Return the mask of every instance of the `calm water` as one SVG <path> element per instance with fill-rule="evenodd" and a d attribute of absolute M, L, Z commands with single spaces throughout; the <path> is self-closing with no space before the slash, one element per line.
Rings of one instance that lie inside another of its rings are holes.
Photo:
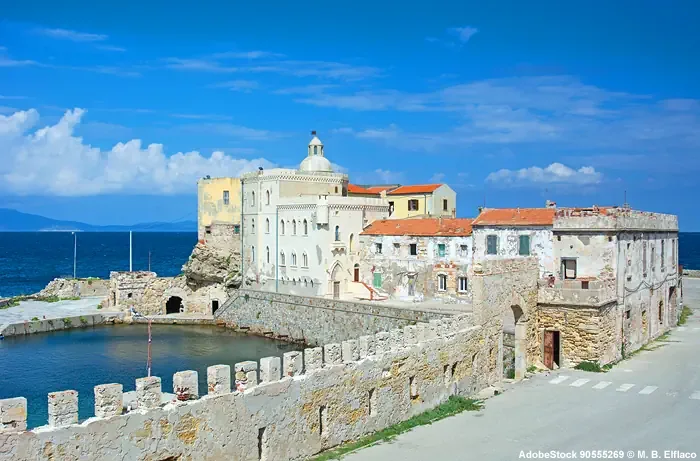
<path fill-rule="evenodd" d="M 94 415 L 94 385 L 110 383 L 122 383 L 125 392 L 135 390 L 135 379 L 146 376 L 147 350 L 147 327 L 143 325 L 116 325 L 6 338 L 0 342 L 0 399 L 21 396 L 28 399 L 28 426 L 33 427 L 47 424 L 47 396 L 48 392 L 72 389 L 79 392 L 79 415 L 81 420 Z M 172 392 L 172 374 L 178 371 L 198 370 L 200 395 L 206 394 L 206 367 L 217 364 L 229 364 L 233 370 L 234 363 L 269 356 L 278 356 L 299 346 L 263 338 L 242 335 L 229 330 L 210 326 L 188 326 L 152 325 L 152 375 L 162 377 L 163 392 Z"/>
<path fill-rule="evenodd" d="M 35 232 L 33 233 L 0 233 L 0 297 L 34 293 L 41 290 L 52 278 L 63 276 L 73 276 L 73 260 L 74 236 L 69 232 Z M 149 250 L 151 254 L 151 269 L 162 276 L 173 276 L 179 274 L 182 266 L 187 260 L 197 240 L 197 233 L 145 233 L 133 233 L 133 270 L 148 270 Z M 129 269 L 129 233 L 100 233 L 82 232 L 77 234 L 77 276 L 108 278 L 110 271 Z"/>

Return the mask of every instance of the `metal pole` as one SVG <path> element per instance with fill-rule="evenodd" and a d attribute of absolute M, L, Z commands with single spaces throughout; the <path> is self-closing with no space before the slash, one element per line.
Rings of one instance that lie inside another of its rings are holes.
<path fill-rule="evenodd" d="M 275 275 L 275 291 L 278 292 L 279 280 L 279 254 L 280 252 L 278 247 L 279 243 L 279 219 L 278 208 L 276 204 L 275 222 L 276 224 L 276 241 L 275 250 L 276 254 Z"/>
<path fill-rule="evenodd" d="M 147 376 L 150 377 L 151 375 L 152 356 L 151 351 L 152 338 L 151 331 L 151 326 L 152 322 L 150 318 L 148 321 L 148 348 L 147 369 Z"/>
<path fill-rule="evenodd" d="M 130 231 L 130 235 L 129 244 L 130 244 L 129 249 L 129 271 L 132 272 L 132 231 Z"/>
<path fill-rule="evenodd" d="M 77 236 L 76 232 L 73 232 L 74 238 L 74 255 L 73 274 L 73 279 L 77 278 L 76 277 L 77 254 Z"/>

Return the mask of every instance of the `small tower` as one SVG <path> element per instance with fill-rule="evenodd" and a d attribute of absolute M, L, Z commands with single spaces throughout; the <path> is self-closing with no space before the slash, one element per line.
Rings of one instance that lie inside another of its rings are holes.
<path fill-rule="evenodd" d="M 308 156 L 312 156 L 319 155 L 322 157 L 324 156 L 324 148 L 323 144 L 320 140 L 316 135 L 316 131 L 315 130 L 310 133 L 313 137 L 308 146 Z"/>
<path fill-rule="evenodd" d="M 330 161 L 325 157 L 324 146 L 323 144 L 316 135 L 316 131 L 312 131 L 311 133 L 313 137 L 308 145 L 308 155 L 302 162 L 299 169 L 300 171 L 309 173 L 318 172 L 332 173 L 333 171 Z"/>

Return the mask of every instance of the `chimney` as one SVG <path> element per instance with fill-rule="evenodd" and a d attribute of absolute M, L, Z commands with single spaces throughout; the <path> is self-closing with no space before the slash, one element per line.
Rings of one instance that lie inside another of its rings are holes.
<path fill-rule="evenodd" d="M 545 207 L 548 208 L 556 208 L 556 202 L 550 200 L 546 200 Z"/>
<path fill-rule="evenodd" d="M 478 209 L 478 213 L 481 213 L 483 211 L 484 207 L 483 206 L 479 206 L 477 207 Z"/>

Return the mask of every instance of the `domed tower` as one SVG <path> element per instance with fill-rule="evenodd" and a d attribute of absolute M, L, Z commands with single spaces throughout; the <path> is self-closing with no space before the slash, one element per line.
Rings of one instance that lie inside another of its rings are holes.
<path fill-rule="evenodd" d="M 330 161 L 324 156 L 324 145 L 316 135 L 316 131 L 312 131 L 311 133 L 313 137 L 308 146 L 308 150 L 307 157 L 301 162 L 299 170 L 303 172 L 333 172 Z"/>

